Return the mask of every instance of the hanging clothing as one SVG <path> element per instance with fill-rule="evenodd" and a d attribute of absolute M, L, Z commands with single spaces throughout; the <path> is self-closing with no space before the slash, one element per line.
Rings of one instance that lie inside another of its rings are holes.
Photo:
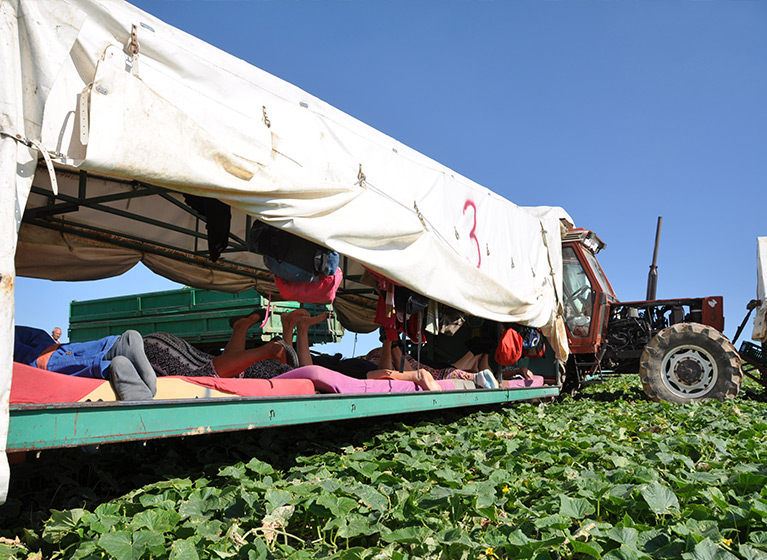
<path fill-rule="evenodd" d="M 227 248 L 231 222 L 231 210 L 230 206 L 216 199 L 185 194 L 184 199 L 187 204 L 206 219 L 206 229 L 208 236 L 208 249 L 210 258 L 213 262 L 217 261 L 221 254 Z"/>

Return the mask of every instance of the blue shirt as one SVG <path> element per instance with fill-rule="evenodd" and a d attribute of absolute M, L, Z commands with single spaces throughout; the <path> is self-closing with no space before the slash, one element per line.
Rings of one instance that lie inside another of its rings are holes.
<path fill-rule="evenodd" d="M 51 355 L 47 364 L 47 370 L 74 376 L 101 378 L 107 378 L 105 371 L 112 361 L 103 359 L 120 336 L 113 335 L 98 340 L 79 343 L 63 343 Z M 44 350 L 56 343 L 48 333 L 40 329 L 21 326 L 15 328 L 14 361 L 36 367 L 36 360 Z"/>

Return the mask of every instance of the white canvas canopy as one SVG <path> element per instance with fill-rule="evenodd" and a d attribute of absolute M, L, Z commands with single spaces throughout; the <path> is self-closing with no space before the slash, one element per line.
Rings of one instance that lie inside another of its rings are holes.
<path fill-rule="evenodd" d="M 756 314 L 754 320 L 752 339 L 763 343 L 767 341 L 767 237 L 759 237 L 757 240 L 757 299 L 761 302 L 760 306 L 756 308 Z"/>
<path fill-rule="evenodd" d="M 0 430 L 7 427 L 13 328 L 13 280 L 16 274 L 64 280 L 92 279 L 118 275 L 140 261 L 159 274 L 188 285 L 230 291 L 269 289 L 269 278 L 242 272 L 262 267 L 261 257 L 245 250 L 226 253 L 231 266 L 217 268 L 203 258 L 180 261 L 170 246 L 194 253 L 200 240 L 181 231 L 200 229 L 195 217 L 179 208 L 183 193 L 218 199 L 233 207 L 231 236 L 246 240 L 249 217 L 255 217 L 344 254 L 347 278 L 359 278 L 365 266 L 435 300 L 482 318 L 542 327 L 563 359 L 568 352 L 561 319 L 561 230 L 573 222 L 561 207 L 522 208 L 292 85 L 172 27 L 121 0 L 0 0 L 0 233 L 3 242 L 0 257 L 0 327 L 5 335 L 0 343 Z M 355 297 L 352 282 L 335 303 L 351 326 L 372 329 L 370 308 Z M 67 207 L 57 215 L 59 230 L 41 226 L 49 192 L 59 193 Z M 172 191 L 155 197 L 131 196 L 151 185 Z M 125 217 L 128 212 L 149 218 L 141 225 Z M 83 204 L 85 193 L 97 203 Z"/>

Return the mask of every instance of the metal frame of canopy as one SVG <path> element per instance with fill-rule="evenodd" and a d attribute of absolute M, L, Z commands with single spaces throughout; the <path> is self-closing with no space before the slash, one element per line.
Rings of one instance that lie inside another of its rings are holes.
<path fill-rule="evenodd" d="M 11 406 L 7 449 L 9 453 L 55 448 L 213 433 L 462 407 L 495 404 L 556 396 L 560 391 L 558 385 L 540 388 L 401 393 L 389 394 L 318 395 L 287 397 L 243 397 L 141 402 L 94 402 Z M 88 173 L 57 169 L 57 173 L 78 178 L 77 196 L 60 192 L 56 194 L 45 188 L 33 184 L 31 194 L 47 198 L 47 204 L 27 209 L 23 219 L 24 223 L 85 237 L 117 246 L 157 254 L 190 264 L 269 280 L 271 272 L 227 259 L 227 252 L 247 250 L 247 242 L 231 234 L 228 245 L 217 262 L 209 260 L 207 250 L 198 246 L 199 240 L 207 237 L 200 229 L 206 218 L 169 194 L 175 192 L 142 182 L 104 177 Z M 63 215 L 76 211 L 82 207 L 105 212 L 152 226 L 167 228 L 195 239 L 194 250 L 160 243 L 153 240 L 61 219 Z M 186 228 L 106 205 L 115 201 L 157 196 L 197 218 L 196 229 Z M 342 285 L 338 292 L 368 306 L 376 306 L 377 296 L 373 288 L 349 288 Z M 129 191 L 104 195 L 89 193 L 90 179 L 101 180 L 132 186 Z M 253 217 L 247 216 L 247 231 Z M 359 281 L 360 277 L 348 277 L 352 281 Z M 342 266 L 348 262 L 344 256 Z"/>
<path fill-rule="evenodd" d="M 170 195 L 174 191 L 139 181 L 100 176 L 82 170 L 75 172 L 56 168 L 57 175 L 78 176 L 78 193 L 76 197 L 63 193 L 54 194 L 49 189 L 33 185 L 30 191 L 32 195 L 39 195 L 49 200 L 45 206 L 28 209 L 24 213 L 23 223 L 89 238 L 117 246 L 165 256 L 182 262 L 203 266 L 207 268 L 251 276 L 266 280 L 271 277 L 271 273 L 267 270 L 232 261 L 226 258 L 227 252 L 247 251 L 247 241 L 233 234 L 229 234 L 228 245 L 217 261 L 211 261 L 207 250 L 198 246 L 200 240 L 208 239 L 199 226 L 206 223 L 206 219 L 191 207 Z M 76 211 L 83 207 L 129 219 L 136 222 L 166 229 L 194 238 L 195 251 L 190 251 L 184 248 L 160 243 L 123 233 L 118 234 L 99 227 L 62 220 L 60 216 Z M 195 217 L 197 221 L 197 229 L 190 229 L 144 216 L 138 213 L 112 207 L 106 203 L 149 197 L 157 196 Z M 130 191 L 100 196 L 88 196 L 88 180 L 103 180 L 132 187 Z M 368 305 L 374 306 L 376 297 L 373 288 L 350 288 L 343 285 L 338 290 L 345 294 L 369 295 Z M 358 275 L 348 275 L 345 266 L 349 261 L 344 257 L 341 264 L 345 280 L 358 281 L 362 278 Z M 246 231 L 249 231 L 253 218 L 246 215 Z M 37 170 L 44 174 L 46 166 L 40 165 Z"/>

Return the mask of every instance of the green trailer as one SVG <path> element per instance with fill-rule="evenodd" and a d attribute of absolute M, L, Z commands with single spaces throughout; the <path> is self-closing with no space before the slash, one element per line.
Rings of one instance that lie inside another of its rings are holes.
<path fill-rule="evenodd" d="M 70 306 L 69 340 L 73 342 L 92 340 L 111 335 L 119 335 L 131 328 L 143 334 L 160 331 L 170 333 L 184 339 L 202 351 L 215 354 L 226 345 L 232 330 L 228 321 L 231 317 L 248 314 L 253 309 L 267 306 L 268 300 L 252 289 L 236 294 L 187 287 L 180 289 L 81 301 L 71 301 Z M 327 304 L 299 304 L 295 302 L 278 302 L 273 304 L 271 313 L 263 330 L 255 327 L 249 331 L 247 345 L 256 346 L 282 333 L 280 314 L 302 306 L 314 315 L 325 311 L 329 312 L 330 319 L 312 327 L 309 333 L 310 345 L 341 341 L 345 331 Z"/>

